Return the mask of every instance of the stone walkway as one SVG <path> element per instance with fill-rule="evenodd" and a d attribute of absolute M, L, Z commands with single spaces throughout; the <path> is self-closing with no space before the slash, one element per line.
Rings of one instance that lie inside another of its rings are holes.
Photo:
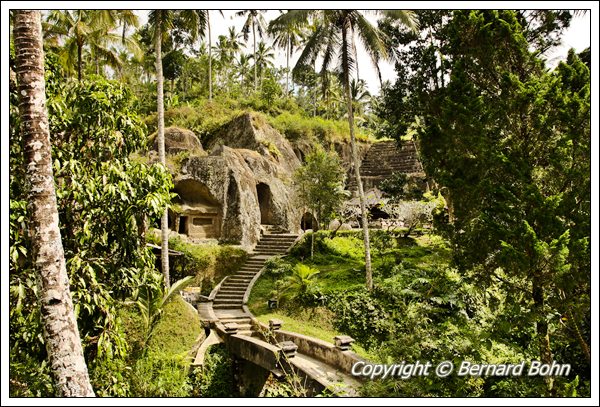
<path fill-rule="evenodd" d="M 297 240 L 297 235 L 289 234 L 267 234 L 260 240 L 253 253 L 238 272 L 226 278 L 220 285 L 212 303 L 203 303 L 199 305 L 200 316 L 214 316 L 225 328 L 233 326 L 237 329 L 236 335 L 261 336 L 255 330 L 252 324 L 253 316 L 244 305 L 247 301 L 252 287 L 266 260 L 273 256 L 284 255 L 291 246 Z M 357 390 L 360 386 L 360 382 L 350 375 L 343 372 L 339 369 L 305 354 L 298 352 L 292 357 L 288 359 L 290 363 L 333 392 L 346 396 L 357 396 Z M 203 317 L 206 321 L 209 317 Z"/>

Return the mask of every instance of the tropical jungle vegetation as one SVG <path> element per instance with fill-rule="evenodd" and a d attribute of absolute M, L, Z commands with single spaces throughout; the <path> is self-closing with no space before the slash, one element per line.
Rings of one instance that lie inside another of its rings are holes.
<path fill-rule="evenodd" d="M 265 10 L 239 10 L 227 34 L 214 36 L 214 25 L 230 23 L 219 10 L 162 10 L 11 10 L 9 117 L 9 317 L 10 395 L 14 397 L 90 396 L 113 397 L 237 397 L 233 358 L 224 347 L 213 347 L 201 369 L 190 369 L 192 351 L 203 336 L 198 313 L 178 293 L 192 282 L 207 296 L 220 279 L 239 269 L 248 253 L 233 244 L 198 245 L 168 236 L 168 211 L 175 197 L 165 149 L 165 126 L 177 126 L 194 131 L 202 143 L 213 138 L 224 124 L 248 111 L 257 114 L 289 140 L 314 146 L 291 181 L 318 222 L 284 257 L 269 260 L 250 297 L 250 308 L 259 320 L 282 319 L 288 329 L 330 341 L 338 334 L 351 335 L 358 355 L 375 362 L 466 360 L 476 363 L 560 362 L 572 365 L 568 377 L 420 377 L 407 380 L 392 378 L 365 383 L 362 396 L 439 397 L 589 397 L 591 393 L 591 104 L 589 48 L 552 65 L 546 59 L 574 18 L 586 13 L 569 10 L 285 10 L 267 22 Z M 371 227 L 360 170 L 358 143 L 371 144 L 379 139 L 416 141 L 430 191 L 412 190 L 401 173 L 386 181 L 380 208 L 398 222 L 388 229 Z M 380 83 L 380 94 L 371 94 L 356 61 L 368 57 L 374 73 L 384 60 L 394 63 L 396 79 Z M 348 174 L 332 142 L 345 141 L 352 147 Z M 290 385 L 272 383 L 263 395 L 298 395 Z M 353 230 L 329 230 L 330 220 L 355 220 Z M 358 200 L 349 206 L 348 177 L 355 177 Z M 146 159 L 153 136 L 158 144 L 158 163 Z M 182 253 L 179 262 L 169 262 L 169 249 Z M 150 246 L 161 246 L 161 261 Z M 266 307 L 275 298 L 279 308 Z M 286 65 L 276 59 L 281 51 Z"/>

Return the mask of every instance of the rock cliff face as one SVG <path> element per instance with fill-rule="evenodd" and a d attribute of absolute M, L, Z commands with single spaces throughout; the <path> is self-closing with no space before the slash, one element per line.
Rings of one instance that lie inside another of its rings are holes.
<path fill-rule="evenodd" d="M 176 154 L 183 151 L 187 151 L 199 153 L 203 152 L 202 146 L 196 135 L 190 130 L 174 127 L 169 127 L 165 129 L 165 152 L 168 154 Z M 158 144 L 156 135 L 154 135 L 153 146 L 153 150 L 158 151 Z"/>
<path fill-rule="evenodd" d="M 299 232 L 302 214 L 297 202 L 292 182 L 293 173 L 300 164 L 300 160 L 295 155 L 289 142 L 267 123 L 257 123 L 255 116 L 246 114 L 232 121 L 221 130 L 213 143 L 209 142 L 210 156 L 193 156 L 182 163 L 181 172 L 174 177 L 175 190 L 181 197 L 180 206 L 194 214 L 211 213 L 201 223 L 213 222 L 205 228 L 214 232 L 216 237 L 224 241 L 235 242 L 247 248 L 253 248 L 260 238 L 261 225 L 287 232 Z M 192 191 L 205 191 L 194 193 L 204 195 L 192 202 L 194 198 Z"/>
<path fill-rule="evenodd" d="M 293 172 L 301 163 L 299 159 L 296 155 L 289 141 L 282 136 L 279 132 L 267 123 L 261 116 L 248 113 L 244 113 L 221 128 L 209 142 L 207 146 L 210 151 L 218 151 L 219 146 L 223 145 L 237 149 L 246 149 L 255 151 L 286 172 Z"/>
<path fill-rule="evenodd" d="M 259 115 L 247 113 L 234 119 L 225 125 L 204 143 L 209 155 L 203 149 L 197 137 L 191 131 L 174 127 L 165 130 L 166 153 L 173 154 L 189 150 L 190 158 L 184 158 L 177 167 L 173 166 L 175 190 L 178 194 L 170 218 L 171 229 L 192 239 L 203 239 L 210 238 L 242 245 L 246 249 L 253 249 L 264 230 L 298 233 L 301 229 L 304 212 L 298 202 L 292 176 L 306 155 L 312 151 L 314 144 L 307 140 L 298 140 L 292 144 Z M 339 141 L 327 146 L 337 152 L 346 170 L 352 167 L 351 147 L 349 142 Z M 362 161 L 370 146 L 366 143 L 359 143 L 359 156 Z"/>

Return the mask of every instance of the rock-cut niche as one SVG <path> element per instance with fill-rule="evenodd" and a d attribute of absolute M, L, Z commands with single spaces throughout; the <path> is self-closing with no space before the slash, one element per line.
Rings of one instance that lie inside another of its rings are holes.
<path fill-rule="evenodd" d="M 178 195 L 173 209 L 172 216 L 171 228 L 181 234 L 184 234 L 192 238 L 220 238 L 220 222 L 222 214 L 222 207 L 210 192 L 206 185 L 198 181 L 189 179 L 178 182 L 175 187 L 175 191 Z"/>
<path fill-rule="evenodd" d="M 273 203 L 273 199 L 270 187 L 264 183 L 259 183 L 256 185 L 257 197 L 258 199 L 261 218 L 261 224 L 266 225 L 274 225 Z"/>

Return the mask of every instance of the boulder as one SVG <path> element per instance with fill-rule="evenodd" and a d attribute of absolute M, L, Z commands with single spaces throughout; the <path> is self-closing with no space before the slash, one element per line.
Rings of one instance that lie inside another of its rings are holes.
<path fill-rule="evenodd" d="M 301 164 L 292 147 L 289 141 L 270 125 L 265 120 L 262 116 L 255 113 L 244 113 L 223 126 L 222 126 L 208 142 L 207 147 L 212 152 L 217 151 L 223 145 L 231 148 L 252 150 L 257 152 L 262 156 L 266 158 L 271 158 L 274 163 L 281 167 L 287 172 L 291 173 Z"/>
<path fill-rule="evenodd" d="M 352 227 L 350 223 L 342 223 L 342 224 L 339 229 L 341 231 L 352 230 Z"/>
<path fill-rule="evenodd" d="M 188 184 L 193 181 L 202 184 L 202 188 L 208 192 L 202 193 L 209 197 L 219 209 L 217 217 L 219 224 L 220 240 L 238 243 L 249 250 L 254 247 L 260 238 L 261 230 L 261 223 L 268 223 L 288 232 L 298 232 L 301 215 L 291 183 L 291 173 L 270 155 L 264 156 L 258 152 L 248 149 L 232 148 L 221 145 L 209 156 L 203 157 L 193 156 L 183 164 L 181 174 L 175 178 L 175 190 L 178 191 L 178 185 Z"/>
<path fill-rule="evenodd" d="M 328 226 L 328 230 L 336 230 L 340 228 L 341 224 L 341 223 L 339 220 L 335 219 L 331 221 Z"/>
<path fill-rule="evenodd" d="M 168 154 L 176 154 L 180 152 L 187 151 L 193 152 L 196 154 L 200 154 L 205 153 L 197 136 L 190 130 L 177 127 L 169 127 L 165 129 L 165 152 Z M 155 133 L 153 136 L 154 139 L 153 144 L 153 149 L 158 152 L 158 141 Z"/>

